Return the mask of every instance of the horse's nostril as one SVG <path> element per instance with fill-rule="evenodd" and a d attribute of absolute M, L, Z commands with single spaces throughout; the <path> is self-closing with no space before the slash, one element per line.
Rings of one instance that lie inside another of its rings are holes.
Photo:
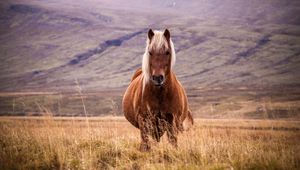
<path fill-rule="evenodd" d="M 162 75 L 158 76 L 159 78 L 158 77 L 160 83 L 161 82 L 163 81 L 163 76 Z"/>
<path fill-rule="evenodd" d="M 158 84 L 162 84 L 162 83 L 164 79 L 165 78 L 161 75 L 157 76 L 152 76 L 153 81 L 154 81 Z"/>

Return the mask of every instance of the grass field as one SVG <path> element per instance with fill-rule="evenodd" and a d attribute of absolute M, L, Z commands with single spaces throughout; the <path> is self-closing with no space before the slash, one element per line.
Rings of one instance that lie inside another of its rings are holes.
<path fill-rule="evenodd" d="M 74 118 L 56 117 L 0 117 L 0 169 L 299 169 L 300 167 L 300 121 L 232 119 L 196 119 L 194 128 L 184 133 L 179 136 L 179 145 L 178 149 L 173 148 L 167 141 L 165 137 L 161 143 L 153 143 L 152 151 L 144 153 L 138 150 L 140 138 L 139 131 L 129 124 L 124 118 L 120 117 L 94 118 L 96 117 L 85 118 L 79 117 Z"/>

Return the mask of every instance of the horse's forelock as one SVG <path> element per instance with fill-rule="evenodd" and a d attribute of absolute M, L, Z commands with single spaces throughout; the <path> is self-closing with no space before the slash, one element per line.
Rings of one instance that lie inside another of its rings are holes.
<path fill-rule="evenodd" d="M 168 42 L 166 38 L 164 37 L 163 32 L 159 31 L 154 31 L 154 35 L 151 40 L 147 39 L 146 45 L 145 52 L 143 56 L 142 64 L 143 82 L 143 90 L 144 92 L 145 85 L 149 82 L 151 74 L 150 73 L 150 62 L 149 49 L 158 50 L 162 48 L 168 48 Z M 170 38 L 170 42 L 171 58 L 171 71 L 173 67 L 175 65 L 176 57 L 174 45 L 171 39 Z"/>
<path fill-rule="evenodd" d="M 152 50 L 157 51 L 159 50 L 168 48 L 168 42 L 166 38 L 164 37 L 163 33 L 159 31 L 156 31 L 154 32 L 155 34 L 151 40 L 151 42 L 149 41 L 150 44 L 149 45 L 148 50 Z"/>

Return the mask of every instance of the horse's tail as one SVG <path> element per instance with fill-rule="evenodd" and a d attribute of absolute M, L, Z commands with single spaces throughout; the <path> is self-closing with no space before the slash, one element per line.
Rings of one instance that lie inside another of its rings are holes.
<path fill-rule="evenodd" d="M 194 119 L 193 118 L 190 110 L 188 110 L 187 116 L 183 122 L 183 129 L 185 130 L 189 130 L 194 123 Z"/>
<path fill-rule="evenodd" d="M 140 68 L 138 68 L 135 72 L 132 78 L 131 77 L 131 81 L 132 81 L 142 73 L 142 69 Z"/>

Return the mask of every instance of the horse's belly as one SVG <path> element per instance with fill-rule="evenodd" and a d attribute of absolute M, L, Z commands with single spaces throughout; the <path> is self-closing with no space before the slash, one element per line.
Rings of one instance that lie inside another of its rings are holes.
<path fill-rule="evenodd" d="M 135 117 L 134 114 L 132 114 L 124 112 L 124 115 L 127 120 L 134 126 L 137 128 L 139 128 L 138 123 L 138 122 Z"/>
<path fill-rule="evenodd" d="M 142 81 L 140 73 L 138 74 L 140 75 L 134 75 L 135 78 L 132 81 L 126 91 L 123 98 L 123 112 L 126 119 L 133 125 L 138 128 L 139 128 L 138 117 L 138 109 L 141 103 L 140 104 L 141 92 L 141 85 Z"/>

